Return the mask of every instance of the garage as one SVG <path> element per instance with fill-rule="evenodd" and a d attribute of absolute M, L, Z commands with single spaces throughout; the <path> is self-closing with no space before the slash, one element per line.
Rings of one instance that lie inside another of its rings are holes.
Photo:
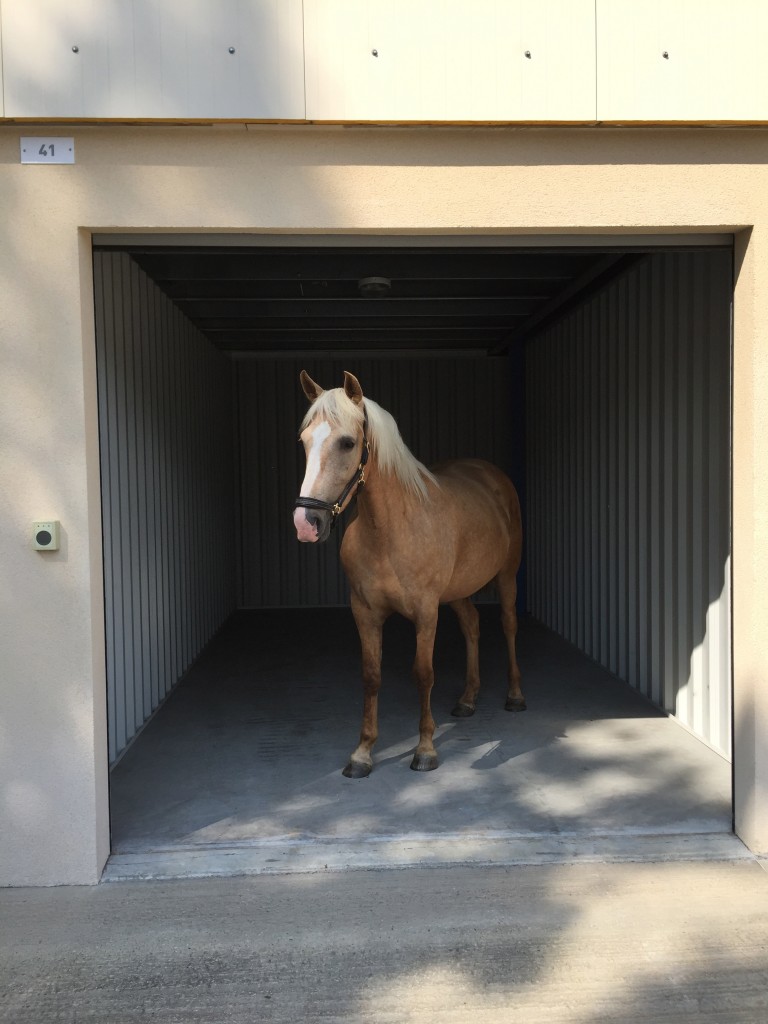
<path fill-rule="evenodd" d="M 684 855 L 731 832 L 730 499 L 730 397 L 732 250 L 730 237 L 585 239 L 578 246 L 556 239 L 353 237 L 154 237 L 102 235 L 93 240 L 102 479 L 112 834 L 112 878 L 373 864 L 597 856 Z M 307 404 L 297 382 L 302 367 L 326 387 L 339 385 L 344 368 L 356 373 L 368 394 L 393 413 L 409 446 L 424 463 L 476 454 L 508 471 L 522 498 L 526 544 L 519 582 L 519 654 L 528 714 L 504 713 L 505 650 L 492 587 L 480 593 L 482 698 L 476 716 L 463 722 L 448 714 L 463 682 L 463 641 L 450 611 L 440 616 L 433 701 L 441 768 L 425 775 L 407 771 L 417 733 L 417 702 L 409 674 L 414 645 L 409 624 L 395 619 L 386 626 L 380 736 L 370 779 L 352 782 L 339 773 L 358 736 L 361 701 L 358 644 L 338 557 L 339 531 L 321 548 L 297 544 L 289 514 L 304 468 L 295 433 Z"/>

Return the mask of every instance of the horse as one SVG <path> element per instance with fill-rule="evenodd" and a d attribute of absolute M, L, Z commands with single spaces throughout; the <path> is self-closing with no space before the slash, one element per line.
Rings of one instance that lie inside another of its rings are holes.
<path fill-rule="evenodd" d="M 382 630 L 387 617 L 397 612 L 414 623 L 416 635 L 416 652 L 413 673 L 420 699 L 419 741 L 410 766 L 414 771 L 431 771 L 439 766 L 433 741 L 435 725 L 431 710 L 431 692 L 434 684 L 433 653 L 439 605 L 447 602 L 456 613 L 466 644 L 466 686 L 451 714 L 463 718 L 474 714 L 480 684 L 478 654 L 479 614 L 470 597 L 492 580 L 496 581 L 508 651 L 508 690 L 505 709 L 514 712 L 526 710 L 515 649 L 517 576 L 522 554 L 522 527 L 518 496 L 510 479 L 494 465 L 477 459 L 447 461 L 427 470 L 406 447 L 393 416 L 366 396 L 357 378 L 345 370 L 343 387 L 325 391 L 302 370 L 299 381 L 310 405 L 299 431 L 306 455 L 306 471 L 293 514 L 297 538 L 302 543 L 326 542 L 332 527 L 356 496 L 356 513 L 346 527 L 339 554 L 350 586 L 351 605 L 361 644 L 364 708 L 359 742 L 342 773 L 349 778 L 366 778 L 373 768 L 372 750 L 378 735 L 378 697 L 381 680 Z"/>

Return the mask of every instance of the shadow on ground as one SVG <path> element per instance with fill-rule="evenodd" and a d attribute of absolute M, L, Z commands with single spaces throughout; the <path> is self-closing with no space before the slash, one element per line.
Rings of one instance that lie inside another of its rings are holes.
<path fill-rule="evenodd" d="M 101 1024 L 126 1024 L 151 1017 L 173 1024 L 252 1024 L 256 1021 L 391 1022 L 525 1022 L 529 1024 L 635 1024 L 758 1024 L 768 1018 L 768 876 L 755 861 L 736 864 L 676 864 L 430 869 L 114 884 L 88 888 L 0 891 L 0 912 L 6 926 L 0 936 L 0 1021 L 16 1024 L 97 1021 Z"/>
<path fill-rule="evenodd" d="M 340 771 L 357 740 L 362 705 L 357 634 L 348 609 L 240 612 L 227 624 L 117 766 L 112 775 L 113 848 L 122 853 L 162 847 L 305 838 L 346 839 L 420 834 L 552 833 L 730 831 L 730 766 L 651 704 L 542 627 L 523 621 L 518 644 L 528 712 L 505 713 L 506 652 L 495 606 L 482 607 L 481 669 L 483 685 L 478 711 L 472 719 L 453 719 L 449 712 L 463 686 L 463 640 L 449 611 L 441 619 L 435 656 L 436 678 L 433 702 L 441 767 L 433 773 L 414 773 L 408 768 L 417 738 L 418 705 L 409 673 L 414 644 L 411 624 L 396 618 L 387 623 L 379 734 L 373 774 L 366 780 L 346 780 Z"/>

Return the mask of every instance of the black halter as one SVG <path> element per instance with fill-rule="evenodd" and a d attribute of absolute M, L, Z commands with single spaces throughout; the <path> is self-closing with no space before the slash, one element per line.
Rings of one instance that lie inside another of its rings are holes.
<path fill-rule="evenodd" d="M 331 528 L 335 527 L 337 519 L 341 515 L 344 504 L 353 489 L 359 490 L 365 483 L 365 467 L 369 458 L 370 446 L 366 433 L 368 423 L 366 414 L 364 419 L 363 430 L 361 460 L 355 473 L 342 492 L 336 502 L 326 502 L 321 499 L 299 496 L 294 503 L 294 508 L 301 507 L 331 512 Z"/>

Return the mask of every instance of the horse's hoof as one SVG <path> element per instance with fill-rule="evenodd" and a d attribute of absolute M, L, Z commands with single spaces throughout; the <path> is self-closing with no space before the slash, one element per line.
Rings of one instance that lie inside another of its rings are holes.
<path fill-rule="evenodd" d="M 475 712 L 475 707 L 459 702 L 451 711 L 451 715 L 455 717 L 471 717 Z"/>
<path fill-rule="evenodd" d="M 410 766 L 411 770 L 423 772 L 430 771 L 437 769 L 439 762 L 436 754 L 421 754 L 417 753 L 414 756 Z"/>
<path fill-rule="evenodd" d="M 373 766 L 363 762 L 355 761 L 350 761 L 342 771 L 342 773 L 345 777 L 355 779 L 365 778 L 370 775 Z"/>
<path fill-rule="evenodd" d="M 505 704 L 505 710 L 513 712 L 519 712 L 527 710 L 527 706 L 524 698 L 508 698 Z"/>

